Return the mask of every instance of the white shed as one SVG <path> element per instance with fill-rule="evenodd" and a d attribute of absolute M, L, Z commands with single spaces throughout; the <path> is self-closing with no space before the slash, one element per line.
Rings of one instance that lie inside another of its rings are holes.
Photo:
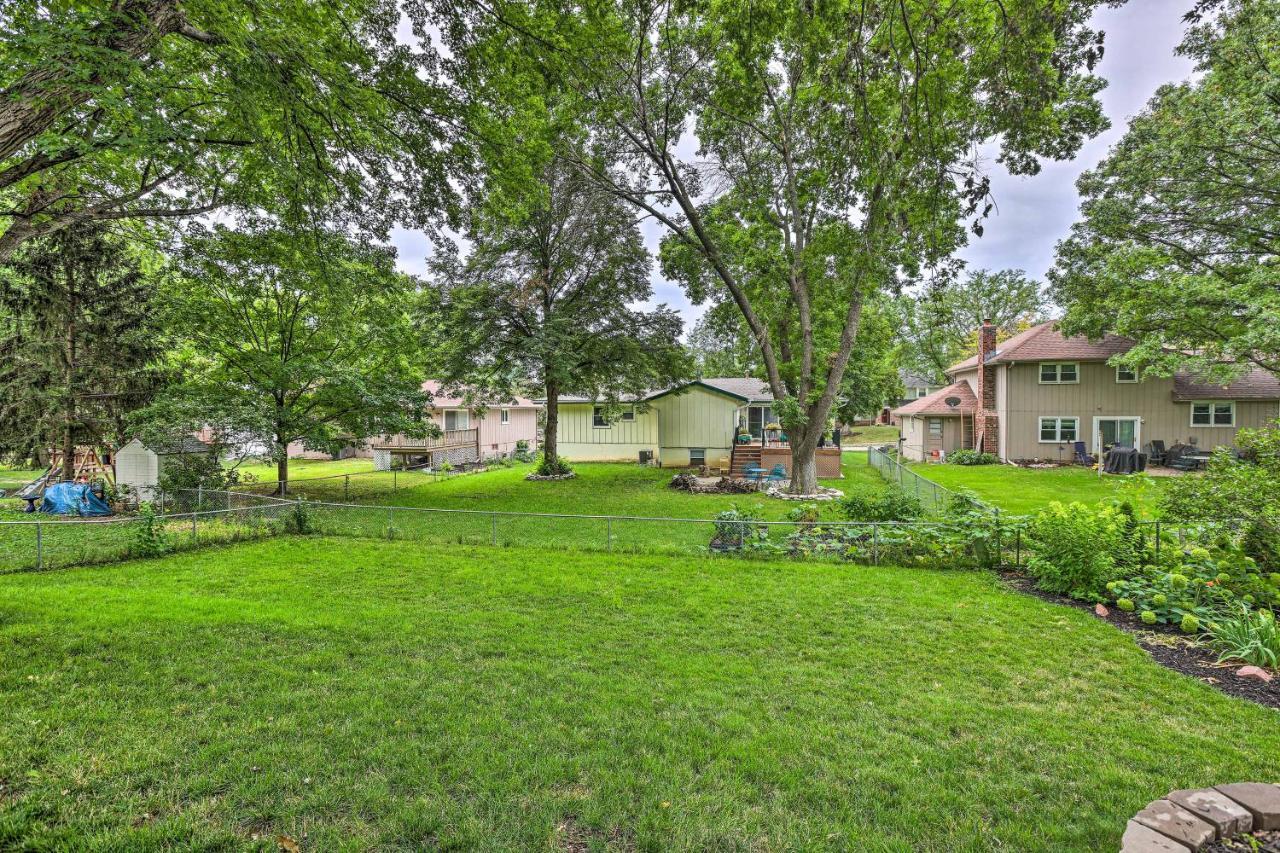
<path fill-rule="evenodd" d="M 121 448 L 115 455 L 116 482 L 117 486 L 127 486 L 137 494 L 141 500 L 153 500 L 157 495 L 160 477 L 168 461 L 185 455 L 208 454 L 212 449 L 208 444 L 194 437 L 185 437 L 179 441 L 164 445 L 147 445 L 138 439 L 134 439 Z"/>

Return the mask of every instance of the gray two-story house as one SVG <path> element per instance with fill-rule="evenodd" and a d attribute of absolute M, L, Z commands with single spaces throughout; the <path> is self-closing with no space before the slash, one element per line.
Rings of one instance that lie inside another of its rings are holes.
<path fill-rule="evenodd" d="M 1081 440 L 1093 454 L 1115 443 L 1143 448 L 1151 441 L 1194 444 L 1204 449 L 1233 444 L 1238 430 L 1272 425 L 1280 414 L 1280 378 L 1254 367 L 1226 386 L 1203 381 L 1183 372 L 1170 377 L 1147 377 L 1106 362 L 1133 347 L 1133 341 L 1111 334 L 1094 343 L 1082 337 L 1066 337 L 1051 320 L 998 343 L 990 323 L 981 328 L 979 354 L 948 368 L 949 386 L 893 410 L 902 425 L 902 451 L 909 458 L 923 460 L 963 447 L 995 452 L 1003 461 L 1071 461 L 1074 443 Z"/>

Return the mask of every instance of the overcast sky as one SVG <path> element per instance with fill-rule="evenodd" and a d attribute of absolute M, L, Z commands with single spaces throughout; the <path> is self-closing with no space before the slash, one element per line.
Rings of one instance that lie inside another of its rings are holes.
<path fill-rule="evenodd" d="M 1194 0 L 1130 0 L 1124 7 L 1098 11 L 1094 25 L 1106 32 L 1106 52 L 1098 71 L 1110 83 L 1100 96 L 1113 128 L 1086 143 L 1072 162 L 1046 162 L 1036 177 L 1012 177 L 992 162 L 993 195 L 997 208 L 985 225 L 985 233 L 958 254 L 973 268 L 1018 268 L 1041 280 L 1053 263 L 1054 244 L 1066 235 L 1079 212 L 1075 178 L 1099 161 L 1124 132 L 1130 117 L 1139 112 L 1161 83 L 1186 79 L 1192 72 L 1191 62 L 1173 53 L 1183 34 L 1182 17 Z M 398 230 L 393 236 L 403 270 L 422 275 L 430 246 L 420 232 Z M 703 311 L 690 303 L 679 286 L 663 280 L 655 267 L 653 304 L 664 302 L 681 310 L 688 330 Z M 656 253 L 663 228 L 647 221 L 642 228 L 650 250 Z"/>

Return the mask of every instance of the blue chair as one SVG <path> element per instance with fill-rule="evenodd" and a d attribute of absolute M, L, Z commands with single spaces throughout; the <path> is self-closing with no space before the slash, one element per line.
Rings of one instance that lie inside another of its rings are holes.
<path fill-rule="evenodd" d="M 770 471 L 767 476 L 768 483 L 779 483 L 787 480 L 787 474 L 785 468 L 782 464 L 776 464 Z"/>
<path fill-rule="evenodd" d="M 757 489 L 766 476 L 765 470 L 761 467 L 757 465 L 749 465 L 744 470 L 744 478 L 757 484 Z"/>
<path fill-rule="evenodd" d="M 1097 460 L 1093 456 L 1087 453 L 1084 441 L 1075 441 L 1073 445 L 1074 458 L 1077 463 L 1092 466 Z"/>

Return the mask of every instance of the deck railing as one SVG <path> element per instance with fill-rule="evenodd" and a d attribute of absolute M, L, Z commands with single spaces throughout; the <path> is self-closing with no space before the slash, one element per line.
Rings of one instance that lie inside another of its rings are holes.
<path fill-rule="evenodd" d="M 476 446 L 478 439 L 478 428 L 473 428 L 457 430 L 446 430 L 440 436 L 416 438 L 401 435 L 391 436 L 387 440 L 371 444 L 374 449 L 401 450 L 422 450 L 426 451 L 459 447 Z"/>

